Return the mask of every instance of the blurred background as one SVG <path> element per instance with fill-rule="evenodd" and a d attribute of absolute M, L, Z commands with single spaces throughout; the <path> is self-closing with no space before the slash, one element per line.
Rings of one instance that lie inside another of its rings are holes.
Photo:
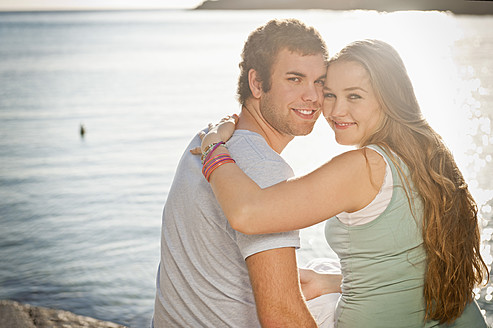
<path fill-rule="evenodd" d="M 155 279 L 159 258 L 161 214 L 178 161 L 191 138 L 202 128 L 228 114 L 240 112 L 235 93 L 240 55 L 244 41 L 252 30 L 273 18 L 297 18 L 320 30 L 332 55 L 349 42 L 364 38 L 381 39 L 393 45 L 401 54 L 415 87 L 416 93 L 425 116 L 451 149 L 479 206 L 483 241 L 483 255 L 489 266 L 492 262 L 491 237 L 493 230 L 493 145 L 492 124 L 493 104 L 493 16 L 422 10 L 337 10 L 321 9 L 193 10 L 202 1 L 91 1 L 49 0 L 37 2 L 0 0 L 0 298 L 65 310 L 134 327 L 147 327 L 153 311 Z M 306 173 L 348 148 L 337 146 L 327 122 L 319 120 L 312 135 L 295 139 L 282 154 L 298 175 Z M 297 252 L 301 266 L 311 258 L 334 256 L 325 241 L 321 225 L 302 230 L 302 248 Z M 491 323 L 493 318 L 492 287 L 489 283 L 478 294 L 478 301 Z"/>

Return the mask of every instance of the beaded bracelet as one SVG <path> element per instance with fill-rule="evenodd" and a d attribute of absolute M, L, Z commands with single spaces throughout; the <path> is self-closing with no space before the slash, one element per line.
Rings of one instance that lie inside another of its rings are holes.
<path fill-rule="evenodd" d="M 207 161 L 212 153 L 220 146 L 227 148 L 225 145 L 225 142 L 221 141 L 220 142 L 209 144 L 211 145 L 208 145 L 202 154 L 201 159 L 202 164 Z"/>
<path fill-rule="evenodd" d="M 205 163 L 203 167 L 202 172 L 207 181 L 210 182 L 210 177 L 213 171 L 223 164 L 232 163 L 237 163 L 227 154 L 220 154 L 210 159 Z"/>

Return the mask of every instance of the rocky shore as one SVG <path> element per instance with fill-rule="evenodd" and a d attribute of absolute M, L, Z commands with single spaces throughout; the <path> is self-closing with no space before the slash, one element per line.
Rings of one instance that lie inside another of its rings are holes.
<path fill-rule="evenodd" d="M 93 318 L 77 315 L 67 311 L 50 309 L 41 307 L 38 307 L 7 300 L 0 300 L 0 328 L 75 328 L 125 328 L 125 326 L 110 322 L 98 320 Z"/>

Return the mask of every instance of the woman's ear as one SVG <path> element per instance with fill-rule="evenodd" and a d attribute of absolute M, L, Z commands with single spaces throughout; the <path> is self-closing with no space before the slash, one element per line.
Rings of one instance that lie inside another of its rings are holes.
<path fill-rule="evenodd" d="M 263 90 L 262 89 L 262 82 L 261 82 L 258 74 L 254 69 L 250 69 L 248 73 L 249 82 L 249 86 L 253 97 L 259 99 L 262 94 Z"/>

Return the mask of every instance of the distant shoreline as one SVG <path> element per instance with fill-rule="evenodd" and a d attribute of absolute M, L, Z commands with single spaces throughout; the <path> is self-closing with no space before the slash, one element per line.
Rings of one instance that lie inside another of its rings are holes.
<path fill-rule="evenodd" d="M 0 14 L 31 13 L 50 13 L 48 12 L 57 13 L 81 13 L 88 12 L 86 13 L 97 12 L 157 12 L 162 11 L 166 12 L 173 11 L 191 11 L 196 10 L 192 8 L 180 9 L 172 8 L 168 9 L 164 8 L 149 9 L 145 8 L 141 9 L 115 8 L 104 8 L 106 9 L 93 8 L 75 9 L 63 8 L 55 9 L 57 8 L 28 9 L 24 9 L 6 10 L 0 8 Z"/>
<path fill-rule="evenodd" d="M 244 11 L 247 10 L 322 10 L 341 11 L 362 10 L 384 12 L 411 11 L 433 11 L 448 12 L 458 15 L 493 15 L 493 0 L 480 0 L 476 1 L 464 0 L 356 0 L 349 1 L 345 0 L 252 0 L 246 1 L 242 0 L 207 0 L 195 8 L 172 8 L 154 7 L 132 8 L 91 7 L 85 8 L 57 7 L 19 8 L 4 8 L 0 7 L 0 14 L 13 13 L 36 13 L 57 12 L 61 13 L 84 12 L 148 12 L 171 11 L 219 10 Z"/>
<path fill-rule="evenodd" d="M 460 0 L 415 0 L 411 1 L 405 0 L 355 0 L 351 1 L 341 0 L 334 0 L 330 1 L 322 0 L 251 0 L 247 1 L 239 0 L 207 0 L 195 9 L 197 10 L 269 10 L 273 9 L 282 10 L 298 9 L 296 10 L 311 9 L 334 10 L 346 11 L 353 10 L 370 10 L 382 12 L 409 11 L 440 11 L 449 12 L 459 15 L 493 15 L 493 0 L 474 1 Z"/>

